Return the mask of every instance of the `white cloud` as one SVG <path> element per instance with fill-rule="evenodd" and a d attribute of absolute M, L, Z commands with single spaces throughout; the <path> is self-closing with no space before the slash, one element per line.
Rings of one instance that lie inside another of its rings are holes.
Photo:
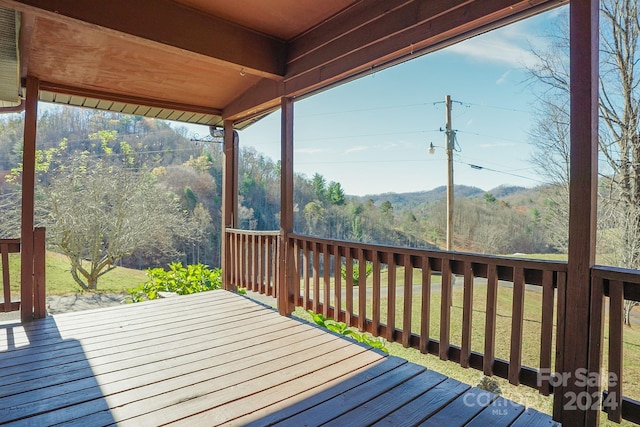
<path fill-rule="evenodd" d="M 502 74 L 498 80 L 496 81 L 496 85 L 500 85 L 506 82 L 510 73 L 511 73 L 511 70 L 507 70 L 506 72 Z"/>
<path fill-rule="evenodd" d="M 302 154 L 315 154 L 328 151 L 327 149 L 317 148 L 298 148 L 300 149 L 295 149 L 295 153 Z"/>
<path fill-rule="evenodd" d="M 369 149 L 369 147 L 365 146 L 357 146 L 350 148 L 345 151 L 345 154 L 349 154 L 357 152 L 365 151 Z"/>

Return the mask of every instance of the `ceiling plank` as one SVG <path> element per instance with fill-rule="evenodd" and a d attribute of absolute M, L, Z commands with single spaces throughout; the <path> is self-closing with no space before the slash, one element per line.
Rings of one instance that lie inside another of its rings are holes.
<path fill-rule="evenodd" d="M 165 109 L 176 110 L 187 112 L 208 114 L 207 115 L 221 116 L 222 112 L 218 109 L 205 107 L 196 105 L 189 105 L 163 100 L 159 100 L 104 92 L 83 88 L 68 86 L 50 82 L 41 81 L 40 86 L 40 90 L 55 93 L 61 95 L 75 96 L 96 99 L 113 102 Z"/>
<path fill-rule="evenodd" d="M 286 50 L 286 42 L 250 30 L 221 19 L 168 0 L 108 0 L 0 0 L 0 6 L 34 14 L 47 19 L 68 21 L 73 19 L 76 25 L 80 21 L 130 37 L 179 49 L 213 58 L 228 66 L 235 67 L 240 71 L 266 78 L 279 79 L 284 75 Z"/>
<path fill-rule="evenodd" d="M 255 107 L 249 111 L 251 106 L 262 105 L 270 108 L 276 100 L 272 96 L 276 94 L 281 97 L 294 97 L 303 96 L 365 73 L 433 51 L 520 19 L 566 4 L 569 0 L 495 0 L 489 1 L 439 0 L 432 2 L 414 0 L 408 3 L 395 2 L 397 7 L 377 20 L 368 22 L 352 32 L 344 16 L 337 15 L 344 23 L 344 37 L 340 36 L 341 31 L 330 20 L 324 24 L 337 38 L 333 41 L 315 42 L 320 38 L 316 35 L 312 43 L 302 37 L 292 43 L 291 50 L 300 59 L 289 64 L 284 82 L 262 81 L 224 108 L 223 118 L 237 119 L 246 115 L 255 115 Z M 296 43 L 306 45 L 310 53 L 306 54 L 295 47 Z M 358 7 L 348 9 L 345 13 L 357 13 Z M 428 5 L 434 17 L 429 18 L 426 9 Z M 407 25 L 407 19 L 416 24 Z M 320 26 L 313 31 L 321 31 Z"/>

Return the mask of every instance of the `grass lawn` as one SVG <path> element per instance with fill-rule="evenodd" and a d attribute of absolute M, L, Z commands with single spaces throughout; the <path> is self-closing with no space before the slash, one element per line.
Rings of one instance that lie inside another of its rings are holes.
<path fill-rule="evenodd" d="M 71 294 L 83 291 L 79 285 L 75 282 L 70 273 L 70 265 L 66 256 L 48 250 L 46 260 L 46 291 L 47 295 L 58 295 Z M 98 282 L 98 288 L 97 292 L 106 293 L 122 293 L 127 289 L 138 285 L 146 280 L 146 275 L 144 271 L 119 267 L 116 268 L 100 278 Z M 9 266 L 12 295 L 18 297 L 20 293 L 19 287 L 20 281 L 20 258 L 19 254 L 10 254 L 10 264 Z"/>

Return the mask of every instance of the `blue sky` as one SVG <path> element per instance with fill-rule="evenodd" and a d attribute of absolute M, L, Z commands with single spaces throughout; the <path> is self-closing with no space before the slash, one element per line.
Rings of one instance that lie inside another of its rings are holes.
<path fill-rule="evenodd" d="M 535 101 L 534 88 L 526 83 L 527 76 L 524 68 L 534 60 L 528 46 L 541 46 L 544 42 L 543 34 L 549 23 L 557 17 L 559 9 L 477 37 L 448 48 L 373 74 L 295 103 L 294 112 L 294 170 L 310 177 L 317 171 L 329 181 L 339 181 L 348 195 L 357 195 L 428 190 L 446 184 L 446 158 L 444 150 L 444 133 L 439 130 L 445 126 L 445 96 L 450 95 L 455 102 L 452 111 L 452 127 L 456 130 L 459 150 L 454 155 L 454 180 L 456 184 L 472 185 L 488 190 L 502 184 L 532 186 L 540 184 L 543 179 L 538 176 L 530 161 L 532 154 L 528 136 L 532 126 L 532 108 Z M 280 115 L 278 111 L 240 133 L 241 146 L 252 146 L 276 161 L 280 155 Z M 437 147 L 434 156 L 427 152 L 431 142 Z M 470 164 L 480 166 L 485 169 L 472 168 Z M 194 130 L 202 135 L 206 130 Z"/>

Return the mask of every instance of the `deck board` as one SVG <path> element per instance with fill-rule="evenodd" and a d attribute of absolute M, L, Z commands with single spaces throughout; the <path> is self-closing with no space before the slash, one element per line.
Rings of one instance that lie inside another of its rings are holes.
<path fill-rule="evenodd" d="M 426 422 L 460 425 L 470 420 L 479 425 L 500 413 L 503 426 L 514 420 L 519 425 L 551 425 L 550 417 L 515 404 L 502 412 L 504 399 L 492 395 L 481 405 L 467 406 L 463 397 L 480 391 L 425 368 L 365 347 L 300 321 L 280 316 L 273 310 L 244 297 L 223 290 L 150 302 L 53 316 L 24 325 L 8 323 L 0 324 L 0 425 L 131 426 L 182 425 L 186 426 L 213 425 L 372 425 L 416 425 Z"/>

